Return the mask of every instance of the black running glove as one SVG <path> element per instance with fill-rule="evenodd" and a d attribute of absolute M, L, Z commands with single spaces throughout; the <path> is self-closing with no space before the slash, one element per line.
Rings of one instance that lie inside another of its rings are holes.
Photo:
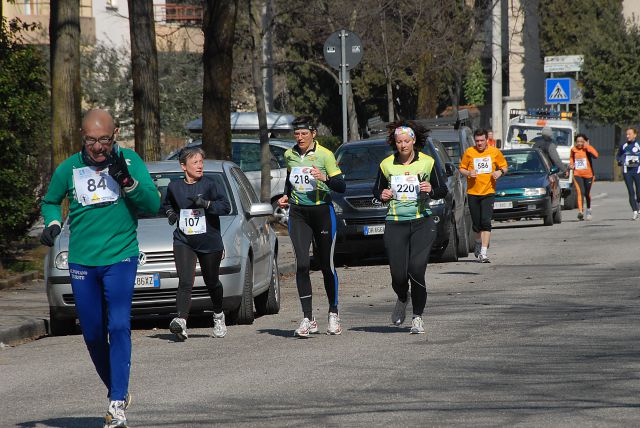
<path fill-rule="evenodd" d="M 128 168 L 126 161 L 122 152 L 120 152 L 119 156 L 117 155 L 112 156 L 112 161 L 109 167 L 109 173 L 116 181 L 123 188 L 132 186 L 134 184 L 134 180 L 130 174 Z"/>
<path fill-rule="evenodd" d="M 171 209 L 170 209 L 166 211 L 166 214 L 168 219 L 168 223 L 171 225 L 175 224 L 178 218 L 178 217 L 175 211 Z"/>
<path fill-rule="evenodd" d="M 61 232 L 61 228 L 58 224 L 54 224 L 45 228 L 42 233 L 40 238 L 40 242 L 44 245 L 51 247 L 54 245 L 55 239 Z"/>
<path fill-rule="evenodd" d="M 212 202 L 204 199 L 199 195 L 194 197 L 189 197 L 188 199 L 192 201 L 192 202 L 196 207 L 201 208 L 208 209 L 211 203 Z"/>

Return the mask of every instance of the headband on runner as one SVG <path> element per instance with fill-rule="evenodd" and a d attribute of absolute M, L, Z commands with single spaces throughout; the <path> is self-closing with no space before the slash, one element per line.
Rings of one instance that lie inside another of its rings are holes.
<path fill-rule="evenodd" d="M 315 131 L 316 129 L 314 125 L 309 123 L 295 123 L 297 124 L 293 124 L 293 129 L 294 131 L 298 130 L 307 129 L 311 131 Z"/>
<path fill-rule="evenodd" d="M 394 136 L 399 136 L 404 134 L 408 135 L 411 139 L 415 141 L 415 133 L 412 128 L 405 126 L 400 126 L 394 129 Z"/>

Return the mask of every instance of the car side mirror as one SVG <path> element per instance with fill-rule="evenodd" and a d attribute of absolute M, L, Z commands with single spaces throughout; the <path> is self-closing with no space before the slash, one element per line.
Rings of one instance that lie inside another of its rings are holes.
<path fill-rule="evenodd" d="M 553 166 L 550 168 L 549 175 L 557 174 L 559 172 L 559 168 L 557 166 Z"/>
<path fill-rule="evenodd" d="M 251 217 L 269 216 L 273 215 L 273 206 L 268 203 L 252 203 L 249 210 L 248 215 Z"/>
<path fill-rule="evenodd" d="M 455 172 L 455 166 L 451 163 L 447 162 L 446 164 L 445 162 L 445 171 L 447 176 L 453 176 Z"/>

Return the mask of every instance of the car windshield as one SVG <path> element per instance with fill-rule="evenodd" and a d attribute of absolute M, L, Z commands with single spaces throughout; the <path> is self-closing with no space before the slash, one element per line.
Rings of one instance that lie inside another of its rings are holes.
<path fill-rule="evenodd" d="M 164 201 L 169 183 L 176 180 L 184 180 L 184 172 L 168 172 L 166 173 L 150 173 L 153 181 L 160 193 L 162 202 Z M 227 183 L 222 173 L 205 173 L 205 176 L 215 181 L 219 189 L 224 189 L 225 197 L 231 203 L 232 209 L 232 214 L 235 212 L 233 200 L 230 196 L 230 191 Z M 143 214 L 138 215 L 139 218 L 152 218 L 165 217 L 165 214 L 161 208 L 155 215 Z"/>
<path fill-rule="evenodd" d="M 383 159 L 395 152 L 388 144 L 373 144 L 369 145 L 357 144 L 347 144 L 339 148 L 336 153 L 336 160 L 344 176 L 346 181 L 365 180 L 375 180 L 378 172 L 379 166 Z M 422 151 L 432 157 L 434 156 L 430 147 L 426 146 Z"/>
<path fill-rule="evenodd" d="M 508 175 L 523 174 L 537 174 L 546 172 L 542 161 L 538 153 L 534 152 L 509 153 L 505 151 L 504 156 L 508 165 Z"/>
<path fill-rule="evenodd" d="M 513 125 L 509 127 L 507 140 L 514 144 L 528 144 L 532 145 L 542 138 L 541 133 L 543 126 L 527 126 Z M 571 129 L 565 128 L 552 128 L 553 136 L 553 140 L 557 146 L 566 146 L 568 147 L 572 145 Z"/>

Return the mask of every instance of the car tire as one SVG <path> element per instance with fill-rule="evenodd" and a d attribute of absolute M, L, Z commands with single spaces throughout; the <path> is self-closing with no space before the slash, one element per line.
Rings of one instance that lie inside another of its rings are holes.
<path fill-rule="evenodd" d="M 562 207 L 562 208 L 566 210 L 571 210 L 577 208 L 577 194 L 574 185 L 573 187 L 572 185 L 570 194 L 566 197 L 564 199 L 564 203 Z"/>
<path fill-rule="evenodd" d="M 544 223 L 544 226 L 552 226 L 554 223 L 554 214 L 552 204 L 550 199 L 548 203 L 545 214 L 543 218 Z"/>
<path fill-rule="evenodd" d="M 553 216 L 553 223 L 556 224 L 560 224 L 562 221 L 562 208 L 559 204 L 558 207 L 555 212 Z"/>
<path fill-rule="evenodd" d="M 257 315 L 261 316 L 264 315 L 271 315 L 279 313 L 280 307 L 280 289 L 279 274 L 277 260 L 277 255 L 274 255 L 272 262 L 272 267 L 270 283 L 267 291 L 255 297 L 254 302 Z"/>
<path fill-rule="evenodd" d="M 466 221 L 464 215 L 463 215 L 459 226 L 456 226 L 456 231 L 458 236 L 457 249 L 458 257 L 467 257 L 469 253 L 469 235 L 466 226 Z"/>
<path fill-rule="evenodd" d="M 454 216 L 452 211 L 451 216 L 451 224 L 449 230 L 449 238 L 448 243 L 446 247 L 442 253 L 440 257 L 440 262 L 454 262 L 458 261 L 458 243 L 455 220 Z"/>
<path fill-rule="evenodd" d="M 75 317 L 71 317 L 65 316 L 60 315 L 55 307 L 51 306 L 50 307 L 49 332 L 51 336 L 63 336 L 70 335 L 76 333 L 76 321 Z"/>
<path fill-rule="evenodd" d="M 255 318 L 253 303 L 253 266 L 251 257 L 249 257 L 244 277 L 243 287 L 243 291 L 240 304 L 235 318 L 236 324 L 252 324 Z"/>

